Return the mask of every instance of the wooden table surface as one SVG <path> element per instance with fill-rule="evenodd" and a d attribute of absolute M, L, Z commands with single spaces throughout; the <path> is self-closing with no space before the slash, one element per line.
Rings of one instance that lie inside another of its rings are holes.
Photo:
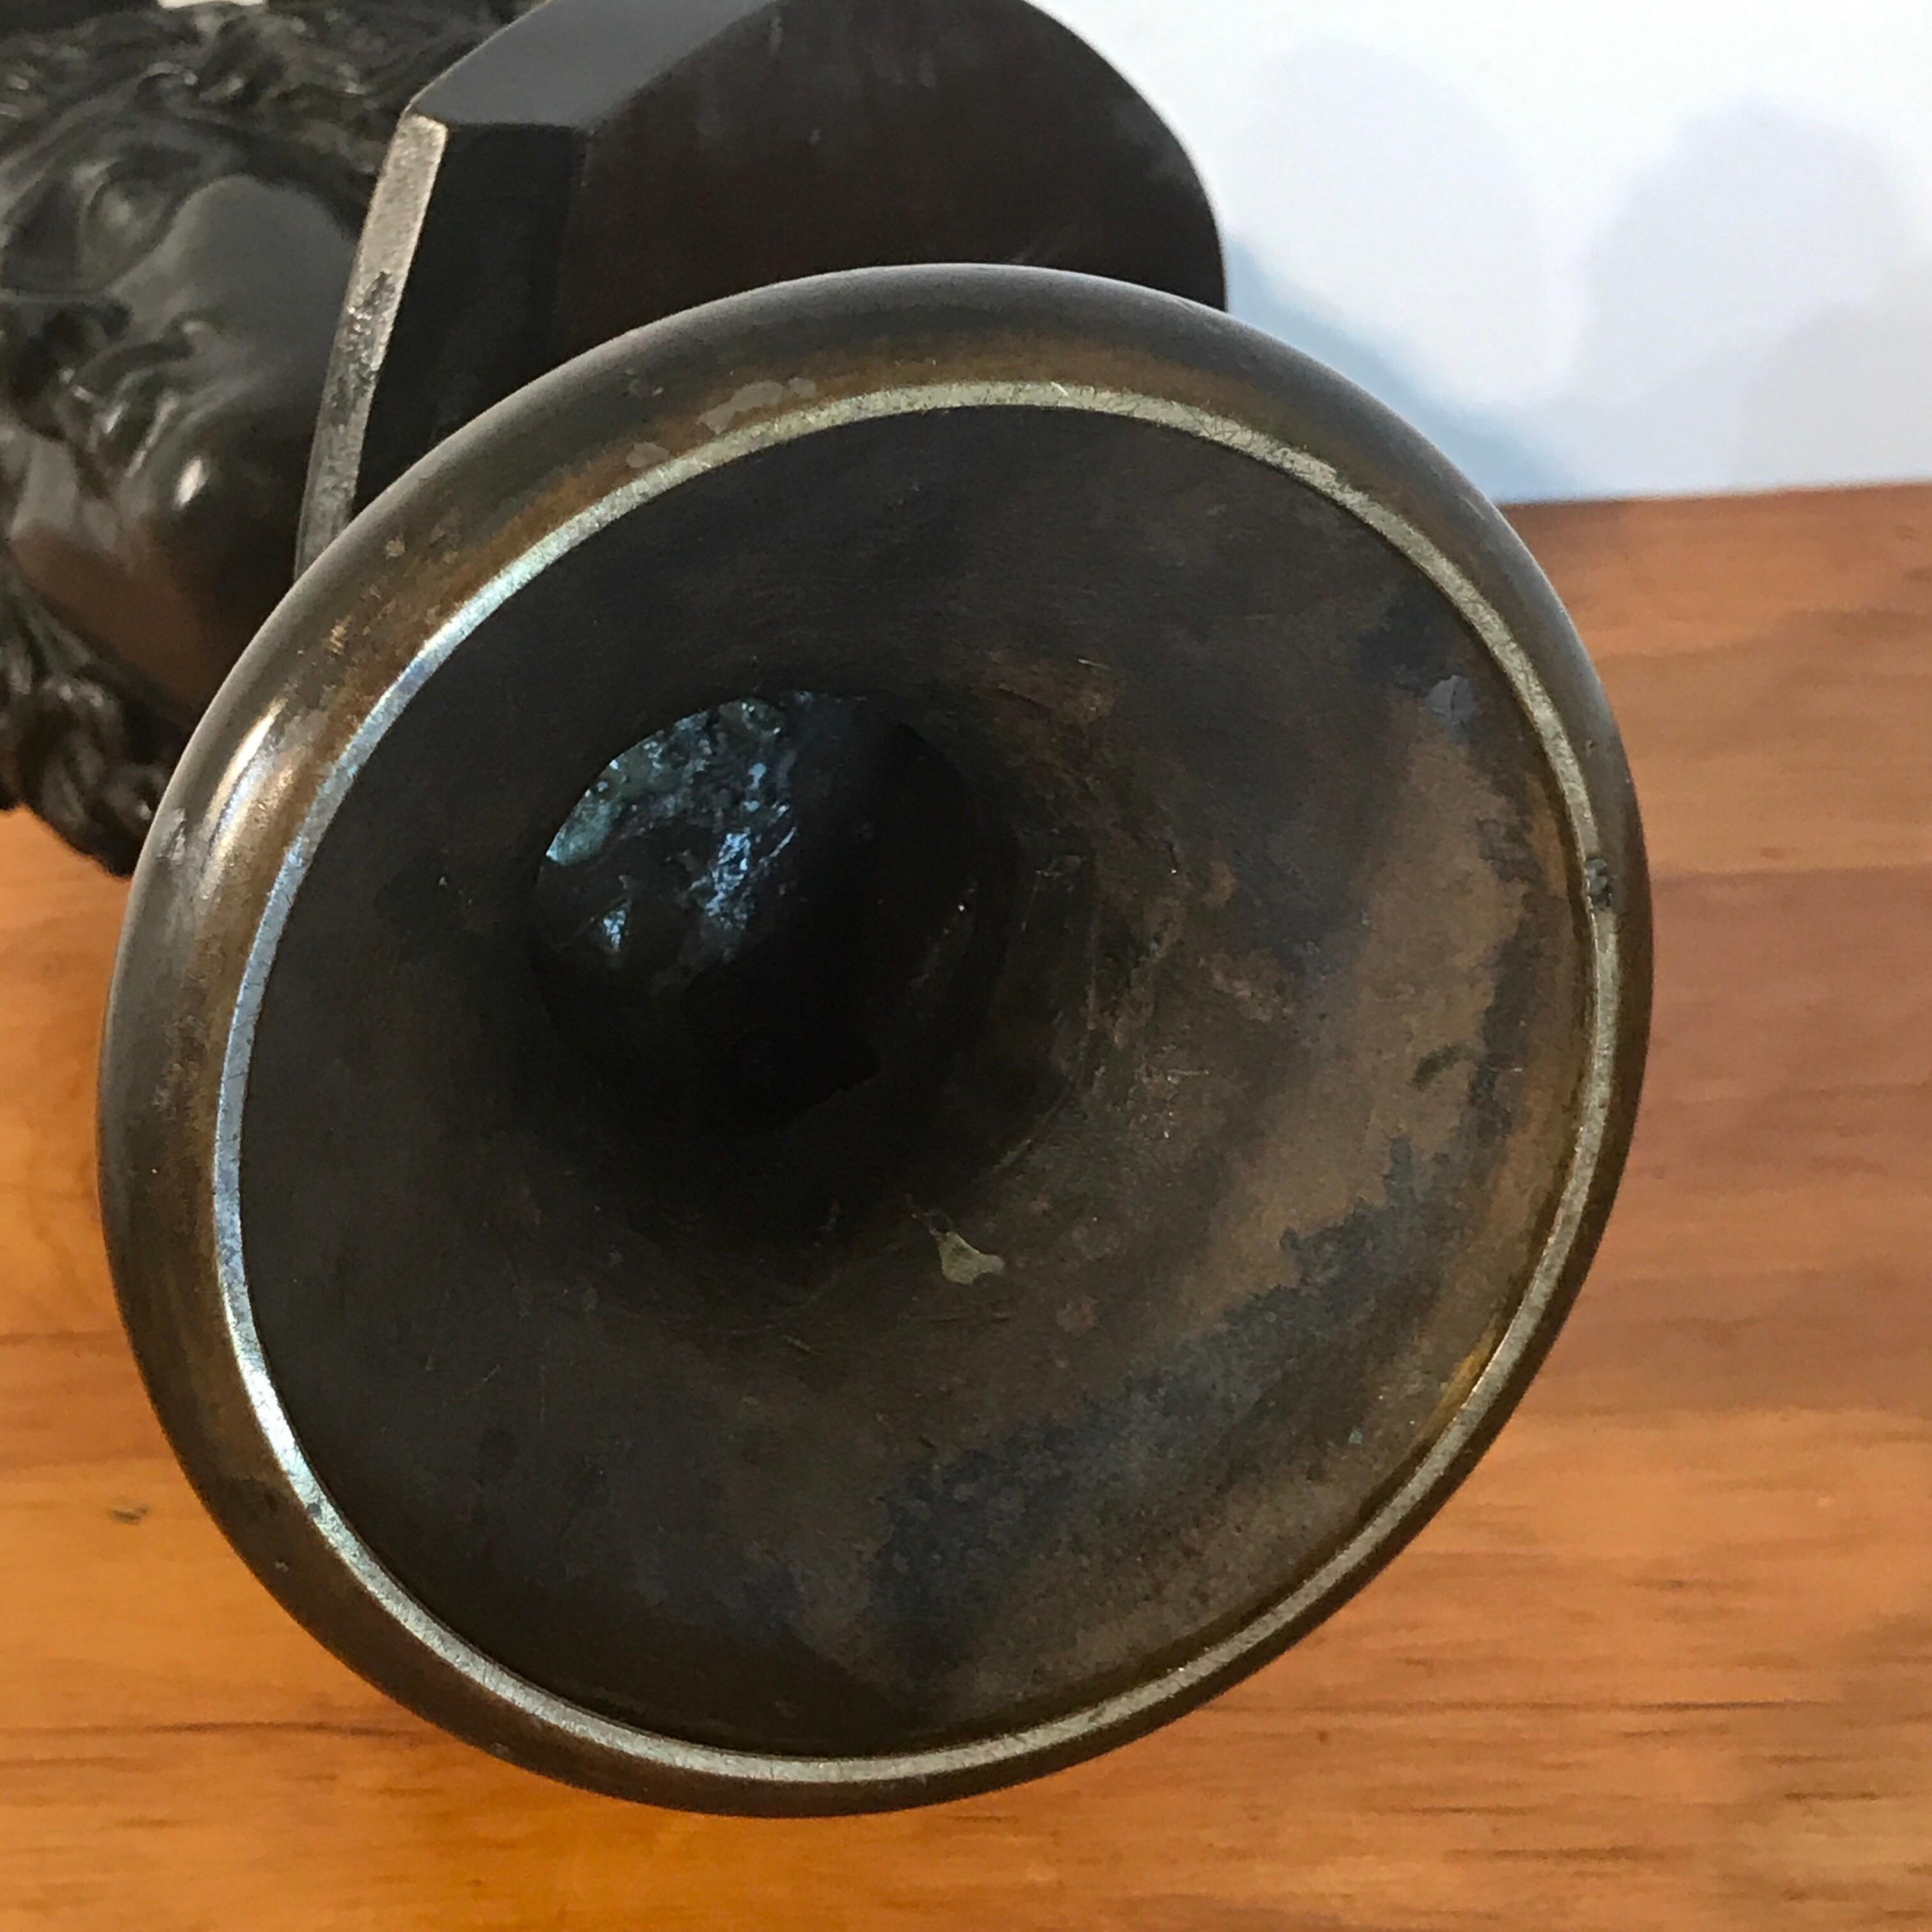
<path fill-rule="evenodd" d="M 93 1054 L 122 895 L 16 815 L 0 832 L 0 1926 L 261 1932 L 339 1928 L 1119 1928 L 1119 1932 L 1400 1932 L 1416 1928 L 1744 1928 L 1932 1925 L 1932 492 L 1904 490 L 1743 500 L 1537 509 L 1520 519 L 1600 659 L 1640 781 L 1658 881 L 1659 994 L 1651 1081 L 1628 1180 L 1598 1268 L 1543 1377 L 1486 1463 L 1394 1569 L 1300 1648 L 1208 1708 L 1108 1759 L 1004 1795 L 886 1819 L 769 1824 L 635 1809 L 550 1786 L 444 1738 L 363 1686 L 292 1625 L 230 1555 L 169 1460 L 114 1319 L 96 1223 L 91 1168 Z"/>

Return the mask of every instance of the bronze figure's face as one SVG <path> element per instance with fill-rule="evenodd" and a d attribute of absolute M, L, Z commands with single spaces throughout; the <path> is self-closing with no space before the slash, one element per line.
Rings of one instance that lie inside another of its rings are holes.
<path fill-rule="evenodd" d="M 136 87 L 75 110 L 0 166 L 0 500 L 7 505 L 6 542 L 25 584 L 54 614 L 118 659 L 167 712 L 190 722 L 290 580 L 296 523 L 330 342 L 356 244 L 355 218 L 313 171 L 222 124 L 146 107 Z"/>

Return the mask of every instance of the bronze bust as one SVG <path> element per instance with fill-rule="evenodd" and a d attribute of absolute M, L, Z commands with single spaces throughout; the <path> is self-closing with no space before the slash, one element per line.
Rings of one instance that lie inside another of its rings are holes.
<path fill-rule="evenodd" d="M 1181 142 L 1126 78 L 1028 0 L 36 1 L 0 50 L 0 793 L 134 881 L 108 1015 L 100 1096 L 102 1220 L 122 1310 L 163 1425 L 211 1511 L 267 1588 L 342 1658 L 435 1722 L 530 1768 L 651 1802 L 751 1813 L 874 1809 L 981 1790 L 1088 1756 L 1184 1710 L 1287 1646 L 1386 1563 L 1472 1464 L 1532 1376 L 1588 1264 L 1629 1138 L 1648 1018 L 1648 908 L 1640 825 L 1612 722 L 1574 628 L 1508 524 L 1419 436 L 1339 376 L 1227 317 L 1219 229 Z"/>
<path fill-rule="evenodd" d="M 398 116 L 419 88 L 518 10 L 513 0 L 222 0 L 183 9 L 73 0 L 28 14 L 49 29 L 0 38 L 0 806 L 27 805 L 80 850 L 118 872 L 130 869 L 184 735 L 290 579 L 304 474 L 333 331 L 366 203 Z"/>

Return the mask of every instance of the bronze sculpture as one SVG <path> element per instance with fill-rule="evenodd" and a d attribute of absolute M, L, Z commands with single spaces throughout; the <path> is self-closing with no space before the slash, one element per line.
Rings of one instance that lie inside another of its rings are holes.
<path fill-rule="evenodd" d="M 1640 829 L 1613 725 L 1569 622 L 1507 525 L 1419 438 L 1334 375 L 1220 316 L 1219 240 L 1185 154 L 1124 80 L 1018 0 L 550 0 L 428 87 L 389 148 L 322 380 L 295 587 L 219 688 L 155 819 L 131 896 L 103 1065 L 102 1205 L 122 1306 L 158 1409 L 200 1492 L 258 1576 L 327 1643 L 422 1712 L 528 1766 L 624 1794 L 722 1809 L 816 1811 L 930 1800 L 1048 1769 L 1136 1734 L 1257 1666 L 1343 1600 L 1426 1519 L 1506 1418 L 1574 1296 L 1610 1207 L 1634 1114 L 1648 1010 L 1648 900 Z M 111 676 L 188 722 L 225 646 L 164 658 L 130 627 Z M 321 244 L 327 196 L 284 185 L 274 210 Z"/>
<path fill-rule="evenodd" d="M 279 0 L 266 7 L 74 6 L 64 28 L 0 40 L 0 490 L 7 538 L 0 560 L 0 802 L 29 805 L 79 848 L 117 871 L 130 870 L 184 733 L 292 577 L 296 524 L 327 356 L 362 214 L 394 123 L 410 97 L 512 12 L 479 0 Z"/>

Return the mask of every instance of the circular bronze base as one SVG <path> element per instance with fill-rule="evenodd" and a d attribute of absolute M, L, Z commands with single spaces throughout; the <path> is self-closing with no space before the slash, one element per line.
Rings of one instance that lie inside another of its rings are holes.
<path fill-rule="evenodd" d="M 1282 1649 L 1385 1562 L 1469 1466 L 1532 1373 L 1580 1280 L 1609 1206 L 1636 1102 L 1648 998 L 1648 900 L 1636 820 L 1612 724 L 1570 626 L 1507 525 L 1400 422 L 1319 367 L 1202 308 L 1095 280 L 988 268 L 884 270 L 792 284 L 658 324 L 546 377 L 458 435 L 382 497 L 300 584 L 225 688 L 164 804 L 130 909 L 106 1045 L 103 1176 L 116 1279 L 158 1408 L 212 1510 L 268 1586 L 340 1654 L 434 1719 L 538 1770 L 657 1801 L 750 1811 L 852 1809 L 948 1796 L 1066 1762 L 1171 1716 Z"/>

